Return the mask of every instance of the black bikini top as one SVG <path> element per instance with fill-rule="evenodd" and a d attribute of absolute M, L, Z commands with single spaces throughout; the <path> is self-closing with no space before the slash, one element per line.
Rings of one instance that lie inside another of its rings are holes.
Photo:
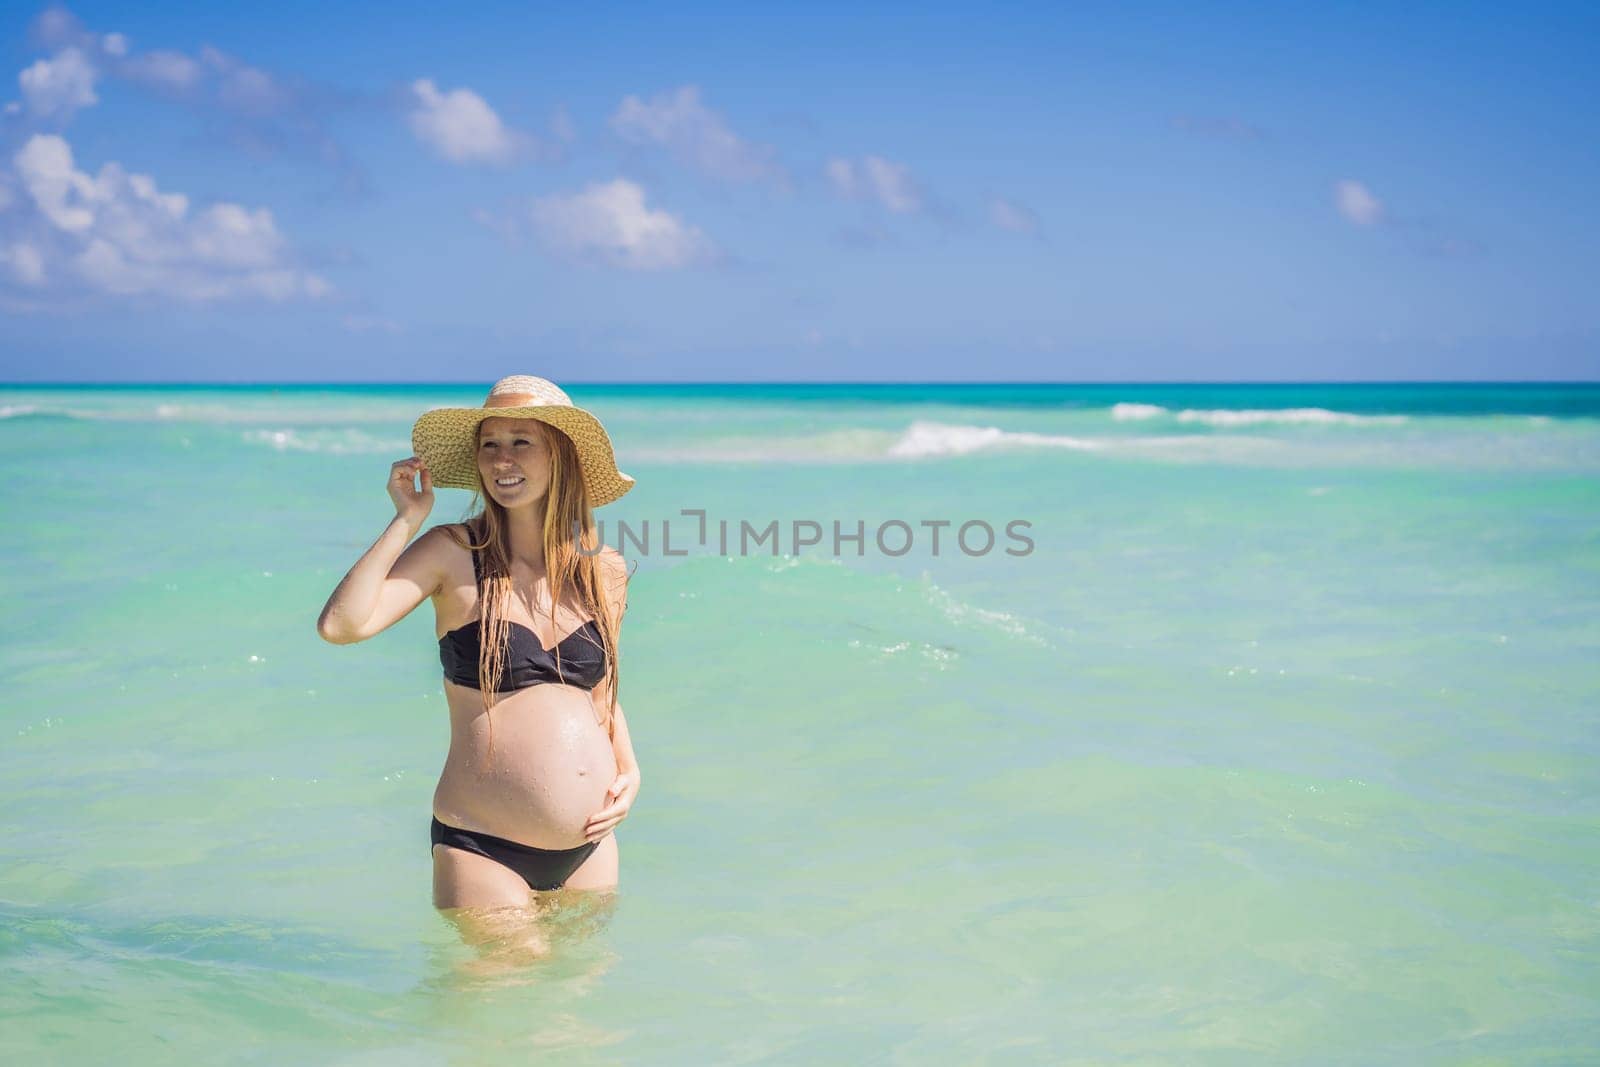
<path fill-rule="evenodd" d="M 563 638 L 552 649 L 544 649 L 535 631 L 519 623 L 510 622 L 502 675 L 496 687 L 497 692 L 510 692 L 542 684 L 563 684 L 591 690 L 604 678 L 607 670 L 607 657 L 602 634 L 595 620 L 589 620 Z M 479 689 L 478 665 L 481 642 L 481 623 L 475 621 L 447 633 L 439 639 L 439 650 L 445 678 L 456 685 Z M 475 549 L 472 553 L 475 574 L 481 585 L 481 562 Z"/>

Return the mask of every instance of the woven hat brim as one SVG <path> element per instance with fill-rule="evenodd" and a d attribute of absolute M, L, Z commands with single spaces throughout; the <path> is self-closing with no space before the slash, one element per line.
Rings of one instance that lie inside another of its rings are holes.
<path fill-rule="evenodd" d="M 564 432 L 575 444 L 591 508 L 597 508 L 621 498 L 634 486 L 635 480 L 617 469 L 610 438 L 597 418 L 583 409 L 565 405 L 535 406 L 508 408 L 438 408 L 422 414 L 412 428 L 413 451 L 425 461 L 435 487 L 475 490 L 479 487 L 476 456 L 478 424 L 490 418 L 535 419 Z"/>

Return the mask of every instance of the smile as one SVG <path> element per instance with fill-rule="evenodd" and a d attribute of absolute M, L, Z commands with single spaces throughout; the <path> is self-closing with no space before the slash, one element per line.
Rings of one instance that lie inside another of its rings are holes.
<path fill-rule="evenodd" d="M 499 478 L 495 479 L 495 484 L 500 487 L 505 488 L 515 487 L 524 483 L 525 479 L 519 476 L 512 476 Z"/>

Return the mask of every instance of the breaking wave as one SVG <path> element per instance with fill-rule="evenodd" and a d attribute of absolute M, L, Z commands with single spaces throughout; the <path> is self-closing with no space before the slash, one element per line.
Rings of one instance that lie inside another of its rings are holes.
<path fill-rule="evenodd" d="M 1406 415 L 1362 415 L 1319 408 L 1258 409 L 1185 409 L 1177 411 L 1158 405 L 1138 403 L 1117 403 L 1111 409 L 1113 419 L 1125 421 L 1170 418 L 1182 423 L 1197 423 L 1218 427 L 1228 427 L 1264 424 L 1397 424 L 1409 421 Z"/>
<path fill-rule="evenodd" d="M 934 422 L 919 421 L 914 423 L 888 448 L 888 455 L 903 458 L 917 458 L 948 455 L 962 455 L 994 449 L 1013 448 L 1061 448 L 1093 452 L 1106 446 L 1103 442 L 1072 436 L 1010 431 L 991 426 L 952 425 Z"/>
<path fill-rule="evenodd" d="M 339 455 L 390 454 L 401 456 L 410 454 L 410 443 L 403 440 L 386 438 L 353 429 L 328 430 L 280 429 L 251 431 L 243 436 L 247 442 L 266 445 L 280 452 L 306 452 Z"/>
<path fill-rule="evenodd" d="M 28 403 L 0 404 L 0 419 L 55 419 L 71 421 L 131 423 L 188 423 L 218 425 L 300 424 L 326 426 L 331 423 L 388 423 L 409 425 L 421 409 L 414 406 L 371 404 L 321 407 L 263 403 L 257 398 L 250 398 L 245 403 L 158 403 L 149 405 L 99 406 L 59 406 Z"/>

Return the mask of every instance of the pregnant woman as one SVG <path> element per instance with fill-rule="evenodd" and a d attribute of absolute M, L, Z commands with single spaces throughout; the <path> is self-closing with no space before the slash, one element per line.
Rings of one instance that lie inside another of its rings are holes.
<path fill-rule="evenodd" d="M 320 636 L 339 645 L 374 637 L 431 598 L 451 725 L 451 743 L 433 799 L 432 840 L 434 903 L 441 910 L 529 905 L 543 890 L 612 888 L 618 881 L 619 856 L 613 828 L 629 813 L 641 781 L 618 693 L 618 635 L 626 600 L 627 573 L 620 553 L 599 544 L 590 510 L 623 496 L 634 482 L 615 467 L 610 440 L 599 422 L 547 379 L 514 375 L 495 384 L 482 408 L 438 409 L 425 413 L 413 427 L 414 456 L 392 464 L 388 487 L 397 516 L 334 590 L 318 622 Z M 433 486 L 473 489 L 482 507 L 461 524 L 434 526 L 412 543 L 433 505 Z"/>

